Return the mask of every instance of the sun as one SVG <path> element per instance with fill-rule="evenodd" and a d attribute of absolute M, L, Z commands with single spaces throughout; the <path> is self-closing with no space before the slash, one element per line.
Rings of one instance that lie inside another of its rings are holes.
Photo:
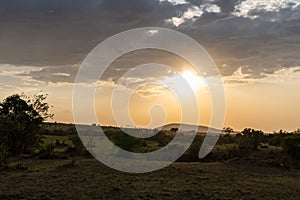
<path fill-rule="evenodd" d="M 178 91 L 187 91 L 186 84 L 183 84 L 183 80 L 184 81 L 189 85 L 193 92 L 197 92 L 198 91 L 202 88 L 205 87 L 205 82 L 204 78 L 196 74 L 195 72 L 191 71 L 184 71 L 182 72 L 177 74 L 171 77 L 166 77 L 162 82 L 163 84 L 168 86 L 168 87 L 176 89 Z"/>
<path fill-rule="evenodd" d="M 194 91 L 198 91 L 200 88 L 205 86 L 205 84 L 203 78 L 199 76 L 195 73 L 194 73 L 191 71 L 183 71 L 181 74 L 181 75 L 187 82 L 191 87 L 193 90 Z"/>

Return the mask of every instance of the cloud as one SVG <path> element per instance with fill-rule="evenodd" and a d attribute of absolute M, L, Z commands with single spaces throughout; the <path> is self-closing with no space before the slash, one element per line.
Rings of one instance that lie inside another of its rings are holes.
<path fill-rule="evenodd" d="M 147 26 L 157 26 L 171 28 L 185 33 L 202 44 L 215 61 L 224 76 L 230 76 L 241 67 L 248 76 L 260 78 L 262 73 L 273 74 L 282 67 L 289 68 L 300 65 L 299 55 L 300 49 L 300 18 L 299 1 L 293 0 L 274 0 L 268 1 L 264 0 L 256 1 L 245 0 L 241 1 L 233 0 L 132 0 L 125 1 L 108 0 L 12 0 L 8 1 L 0 1 L 0 21 L 1 25 L 0 46 L 0 60 L 2 64 L 9 64 L 15 66 L 30 66 L 38 68 L 22 75 L 46 83 L 73 82 L 79 65 L 91 50 L 102 41 L 115 34 L 133 28 Z M 115 81 L 131 67 L 150 61 L 170 65 L 174 64 L 174 59 L 170 55 L 146 52 L 129 55 L 114 63 L 104 76 L 104 80 L 110 80 Z M 184 62 L 179 62 L 178 69 L 185 64 Z"/>
<path fill-rule="evenodd" d="M 276 71 L 272 74 L 269 74 L 267 77 L 268 80 L 277 82 L 288 81 L 293 81 L 294 83 L 299 82 L 300 82 L 300 66 L 294 66 L 296 67 L 286 68 L 282 68 Z"/>
<path fill-rule="evenodd" d="M 124 1 L 114 0 L 50 0 L 12 0 L 10 1 L 0 1 L 0 21 L 1 25 L 0 50 L 0 60 L 2 64 L 6 64 L 36 66 L 57 66 L 72 65 L 81 63 L 87 54 L 97 45 L 102 41 L 111 36 L 120 32 L 133 28 L 145 26 L 164 26 L 164 20 L 174 15 L 176 11 L 174 7 L 168 3 L 162 3 L 156 0 L 128 0 Z"/>
<path fill-rule="evenodd" d="M 223 80 L 224 84 L 231 85 L 242 85 L 252 83 L 278 83 L 292 81 L 293 83 L 300 82 L 300 66 L 296 66 L 288 68 L 283 67 L 276 70 L 272 73 L 263 73 L 265 72 L 260 73 L 260 75 L 253 76 L 251 73 L 247 73 L 245 69 L 248 66 L 244 66 L 237 69 L 232 75 L 223 77 Z"/>
<path fill-rule="evenodd" d="M 176 26 L 178 27 L 180 25 L 188 20 L 193 20 L 198 17 L 201 17 L 204 12 L 203 10 L 196 6 L 193 6 L 189 8 L 188 7 L 187 11 L 186 11 L 179 17 L 173 17 L 170 19 L 166 21 L 168 21 L 172 23 Z"/>
<path fill-rule="evenodd" d="M 244 74 L 242 70 L 242 67 L 239 67 L 232 75 L 225 77 L 223 77 L 223 80 L 224 84 L 235 85 L 247 84 L 251 81 L 248 77 L 247 79 L 247 74 Z"/>
<path fill-rule="evenodd" d="M 210 5 L 208 5 L 205 9 L 206 12 L 211 13 L 220 13 L 221 11 L 220 7 L 214 4 Z"/>
<path fill-rule="evenodd" d="M 14 66 L 7 64 L 3 65 L 0 65 L 0 73 L 4 75 L 8 75 L 13 76 L 25 73 L 29 73 L 30 71 L 34 71 L 39 70 L 39 69 L 35 67 L 25 66 Z"/>
<path fill-rule="evenodd" d="M 219 67 L 223 75 L 230 75 L 237 69 L 242 66 L 248 66 L 249 72 L 255 75 L 265 71 L 272 73 L 281 67 L 293 67 L 300 64 L 298 53 L 300 50 L 300 39 L 299 35 L 300 31 L 300 23 L 296 20 L 285 21 L 284 23 L 278 22 L 275 23 L 259 19 L 254 19 L 239 17 L 231 17 L 208 24 L 203 26 L 199 25 L 195 25 L 188 29 L 184 28 L 184 32 L 189 34 L 203 45 L 208 51 Z M 222 67 L 223 65 L 227 65 L 227 67 Z"/>
<path fill-rule="evenodd" d="M 154 81 L 157 80 L 162 79 L 164 74 L 165 75 L 171 74 L 168 70 L 164 69 L 157 70 L 157 68 L 149 68 L 153 65 L 155 67 L 157 63 L 172 67 L 176 70 L 181 71 L 190 66 L 190 64 L 185 60 L 178 56 L 166 51 L 150 49 L 144 49 L 127 53 L 116 60 L 108 67 L 104 73 L 101 78 L 102 81 L 106 81 L 116 83 L 119 81 L 124 85 L 133 84 L 137 84 L 137 80 L 145 80 L 150 81 L 150 79 Z M 11 68 L 17 69 L 20 71 L 15 75 L 20 76 L 28 76 L 35 80 L 44 82 L 48 84 L 55 83 L 73 83 L 74 81 L 80 66 L 78 65 L 51 66 L 37 67 L 31 67 L 25 72 L 22 67 L 14 66 L 15 67 L 9 66 L 4 69 L 7 70 Z M 154 63 L 148 67 L 147 73 L 141 71 L 137 72 L 133 69 L 141 65 L 147 64 L 150 63 Z M 130 76 L 122 77 L 128 72 L 130 72 Z M 150 33 L 155 35 L 155 29 Z M 1 72 L 1 66 L 0 69 Z"/>
<path fill-rule="evenodd" d="M 20 88 L 29 88 L 33 86 L 43 85 L 43 82 L 37 81 L 39 80 L 35 80 L 30 76 L 28 75 L 30 72 L 39 70 L 38 68 L 34 67 L 25 66 L 21 66 L 17 67 L 18 66 L 4 65 L 0 65 L 0 88 L 4 90 L 10 90 L 8 91 L 17 90 L 23 90 Z"/>
<path fill-rule="evenodd" d="M 137 89 L 136 94 L 137 94 L 144 97 L 151 97 L 163 95 L 167 89 L 165 87 L 153 84 L 148 84 L 146 85 L 145 85 Z"/>
<path fill-rule="evenodd" d="M 168 2 L 172 4 L 173 5 L 180 5 L 189 3 L 185 0 L 160 0 L 160 2 Z"/>
<path fill-rule="evenodd" d="M 236 16 L 240 17 L 244 17 L 253 19 L 261 17 L 266 17 L 265 13 L 268 13 L 269 17 L 265 19 L 275 22 L 274 21 L 280 20 L 280 15 L 277 14 L 281 12 L 281 10 L 288 9 L 289 9 L 293 10 L 299 8 L 300 2 L 297 0 L 244 0 L 239 4 L 237 5 L 235 11 L 232 13 Z"/>
<path fill-rule="evenodd" d="M 54 66 L 56 67 L 50 66 L 52 67 L 45 67 L 41 68 L 38 70 L 32 70 L 26 73 L 20 73 L 19 76 L 30 76 L 32 79 L 46 83 L 46 84 L 51 83 L 73 83 L 78 70 L 78 66 Z"/>
<path fill-rule="evenodd" d="M 219 6 L 215 4 L 211 4 L 211 2 L 210 2 L 199 5 L 191 5 L 188 7 L 187 7 L 185 11 L 177 17 L 177 16 L 171 18 L 167 20 L 166 21 L 171 23 L 177 27 L 186 22 L 193 21 L 194 21 L 198 18 L 199 18 L 205 13 L 220 13 L 221 11 L 220 7 Z"/>

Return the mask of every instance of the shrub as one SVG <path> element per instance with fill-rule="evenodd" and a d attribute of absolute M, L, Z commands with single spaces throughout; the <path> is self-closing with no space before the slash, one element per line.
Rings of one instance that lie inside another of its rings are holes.
<path fill-rule="evenodd" d="M 55 144 L 51 143 L 49 144 L 48 144 L 44 147 L 42 147 L 39 153 L 39 158 L 44 159 L 50 159 L 55 158 L 54 150 L 55 148 Z"/>
<path fill-rule="evenodd" d="M 7 149 L 4 145 L 0 144 L 0 171 L 7 168 L 8 167 L 9 159 L 9 155 Z"/>
<path fill-rule="evenodd" d="M 203 142 L 203 137 L 201 136 L 196 136 L 196 137 L 191 145 L 188 149 L 178 160 L 180 162 L 198 162 L 200 160 L 199 157 L 199 153 L 201 146 Z"/>
<path fill-rule="evenodd" d="M 291 156 L 297 159 L 300 159 L 300 136 L 289 136 L 284 139 L 284 146 L 283 146 L 285 151 Z"/>
<path fill-rule="evenodd" d="M 74 136 L 69 137 L 69 140 L 71 140 L 73 144 L 73 146 L 68 147 L 66 151 L 64 152 L 67 153 L 71 158 L 71 163 L 75 164 L 75 163 L 80 156 L 91 157 L 91 155 L 84 145 L 79 137 L 79 136 L 76 135 Z"/>
<path fill-rule="evenodd" d="M 135 149 L 142 146 L 144 140 L 142 139 L 137 138 L 129 135 L 121 131 L 109 135 L 109 139 L 117 146 L 125 150 L 133 152 Z"/>
<path fill-rule="evenodd" d="M 242 148 L 248 148 L 250 150 L 256 150 L 261 142 L 264 135 L 262 131 L 247 128 L 242 131 L 243 137 L 241 138 L 243 138 L 240 145 L 241 145 Z"/>
<path fill-rule="evenodd" d="M 22 163 L 20 163 L 16 164 L 13 168 L 14 170 L 19 171 L 25 171 L 29 168 L 28 167 L 23 165 Z"/>
<path fill-rule="evenodd" d="M 269 141 L 269 145 L 273 146 L 277 146 L 278 147 L 282 145 L 283 137 L 284 136 L 277 134 L 273 134 L 275 135 L 269 136 L 270 137 Z"/>
<path fill-rule="evenodd" d="M 250 151 L 248 147 L 234 146 L 233 147 L 229 149 L 229 153 L 228 158 L 242 158 L 249 155 Z"/>
<path fill-rule="evenodd" d="M 221 144 L 229 144 L 234 143 L 234 136 L 227 134 L 226 135 L 222 135 L 219 139 L 218 143 Z"/>

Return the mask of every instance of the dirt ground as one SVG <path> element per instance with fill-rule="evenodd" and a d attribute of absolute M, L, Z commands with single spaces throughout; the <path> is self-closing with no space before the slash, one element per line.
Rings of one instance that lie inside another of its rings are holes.
<path fill-rule="evenodd" d="M 245 162 L 238 161 L 221 163 L 175 163 L 166 168 L 159 171 L 145 174 L 127 174 L 113 170 L 105 166 L 93 159 L 83 159 L 78 161 L 74 167 L 66 165 L 71 161 L 65 160 L 48 160 L 26 159 L 21 164 L 29 168 L 24 171 L 8 171 L 0 173 L 0 199 L 112 199 L 290 199 L 300 199 L 300 171 L 292 171 L 264 166 L 259 166 Z"/>

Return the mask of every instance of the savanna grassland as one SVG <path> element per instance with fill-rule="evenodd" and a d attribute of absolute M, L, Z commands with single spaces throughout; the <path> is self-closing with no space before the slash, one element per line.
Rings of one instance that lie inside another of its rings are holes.
<path fill-rule="evenodd" d="M 266 134 L 259 130 L 247 128 L 240 132 L 235 132 L 230 128 L 225 128 L 215 147 L 204 159 L 199 159 L 198 154 L 206 133 L 198 132 L 192 144 L 176 162 L 165 168 L 155 172 L 140 174 L 129 174 L 113 170 L 94 159 L 87 150 L 78 136 L 75 125 L 71 124 L 49 123 L 43 122 L 52 115 L 48 113 L 49 106 L 45 102 L 46 96 L 38 95 L 31 98 L 25 96 L 13 95 L 4 100 L 0 105 L 0 199 L 300 199 L 300 129 L 293 132 L 280 131 L 272 134 Z M 169 130 L 161 130 L 156 135 L 144 139 L 131 136 L 114 127 L 103 127 L 104 133 L 109 140 L 121 148 L 133 152 L 152 152 L 169 144 L 176 134 L 190 134 L 173 127 Z M 88 135 L 93 135 L 97 126 L 87 126 L 81 126 Z M 179 144 L 174 144 L 168 148 L 177 150 L 183 147 Z M 95 145 L 92 136 L 88 142 L 89 146 Z M 140 129 L 133 129 L 140 134 L 148 130 Z"/>
<path fill-rule="evenodd" d="M 150 173 L 137 175 L 124 173 L 116 171 L 104 166 L 94 159 L 85 159 L 78 160 L 74 166 L 70 166 L 68 160 L 55 159 L 51 160 L 27 159 L 18 162 L 27 167 L 26 170 L 21 170 L 5 171 L 0 174 L 0 198 L 3 199 L 299 199 L 300 178 L 300 174 L 298 170 L 287 170 L 265 166 L 259 166 L 254 163 L 247 160 L 224 162 L 200 163 L 175 163 L 168 167 L 159 171 Z"/>
<path fill-rule="evenodd" d="M 264 135 L 260 132 L 250 129 L 244 130 L 243 134 L 226 134 L 222 136 L 213 151 L 203 160 L 197 160 L 198 145 L 203 139 L 203 135 L 198 135 L 190 149 L 179 160 L 168 167 L 158 171 L 144 174 L 130 174 L 116 171 L 105 166 L 90 156 L 80 144 L 80 140 L 76 136 L 74 125 L 58 124 L 43 124 L 42 147 L 31 155 L 22 155 L 11 160 L 8 167 L 0 173 L 0 199 L 7 199 L 299 199 L 300 177 L 299 163 L 297 159 L 288 155 L 283 147 L 279 142 L 295 136 L 287 133 L 279 133 L 269 136 Z M 172 131 L 161 132 L 153 138 L 140 140 L 123 135 L 118 128 L 106 127 L 107 136 L 113 141 L 119 134 L 121 141 L 128 141 L 123 144 L 119 142 L 118 145 L 126 149 L 137 152 L 154 150 L 167 143 L 172 139 Z"/>

